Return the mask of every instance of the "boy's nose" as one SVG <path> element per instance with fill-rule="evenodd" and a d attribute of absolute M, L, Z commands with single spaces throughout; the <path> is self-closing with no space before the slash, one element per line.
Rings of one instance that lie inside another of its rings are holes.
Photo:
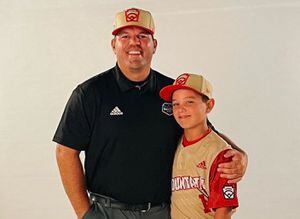
<path fill-rule="evenodd" d="M 183 105 L 179 105 L 178 107 L 178 111 L 181 112 L 185 112 L 186 110 L 184 106 Z"/>

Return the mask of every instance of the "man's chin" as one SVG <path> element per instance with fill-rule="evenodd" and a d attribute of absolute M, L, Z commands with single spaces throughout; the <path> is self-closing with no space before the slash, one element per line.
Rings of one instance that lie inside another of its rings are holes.
<path fill-rule="evenodd" d="M 137 70 L 145 68 L 146 65 L 142 63 L 139 61 L 133 61 L 132 63 L 131 61 L 129 67 L 132 69 L 136 69 Z"/>

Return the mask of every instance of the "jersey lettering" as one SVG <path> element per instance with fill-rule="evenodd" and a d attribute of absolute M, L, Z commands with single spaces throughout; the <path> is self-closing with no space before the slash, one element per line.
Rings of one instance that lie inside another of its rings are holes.
<path fill-rule="evenodd" d="M 178 177 L 172 178 L 172 191 L 186 190 L 191 189 L 195 189 L 202 190 L 204 187 L 205 183 L 205 179 L 203 177 L 197 176 L 199 177 L 184 176 L 180 176 Z"/>

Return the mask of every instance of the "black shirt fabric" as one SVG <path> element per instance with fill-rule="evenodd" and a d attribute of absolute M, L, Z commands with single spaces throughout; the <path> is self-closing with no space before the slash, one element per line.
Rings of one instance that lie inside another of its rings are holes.
<path fill-rule="evenodd" d="M 147 79 L 141 83 L 133 83 L 124 76 L 119 67 L 115 67 L 94 77 L 79 85 L 73 92 L 66 106 L 53 140 L 58 143 L 80 151 L 85 151 L 85 161 L 84 165 L 88 191 L 105 195 L 129 204 L 139 204 L 149 202 L 156 203 L 169 202 L 170 198 L 171 172 L 174 154 L 177 144 L 182 132 L 172 115 L 163 112 L 164 101 L 159 96 L 160 89 L 167 85 L 172 84 L 173 80 L 151 69 L 150 73 Z"/>

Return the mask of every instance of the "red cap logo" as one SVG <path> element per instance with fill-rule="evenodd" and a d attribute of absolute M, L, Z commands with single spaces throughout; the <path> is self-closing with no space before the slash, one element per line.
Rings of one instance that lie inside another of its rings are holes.
<path fill-rule="evenodd" d="M 138 9 L 131 8 L 133 9 L 129 9 L 125 11 L 125 14 L 126 22 L 138 22 L 139 18 L 139 15 L 140 13 Z"/>
<path fill-rule="evenodd" d="M 190 75 L 187 73 L 185 73 L 181 75 L 176 79 L 175 84 L 176 85 L 185 85 Z"/>

